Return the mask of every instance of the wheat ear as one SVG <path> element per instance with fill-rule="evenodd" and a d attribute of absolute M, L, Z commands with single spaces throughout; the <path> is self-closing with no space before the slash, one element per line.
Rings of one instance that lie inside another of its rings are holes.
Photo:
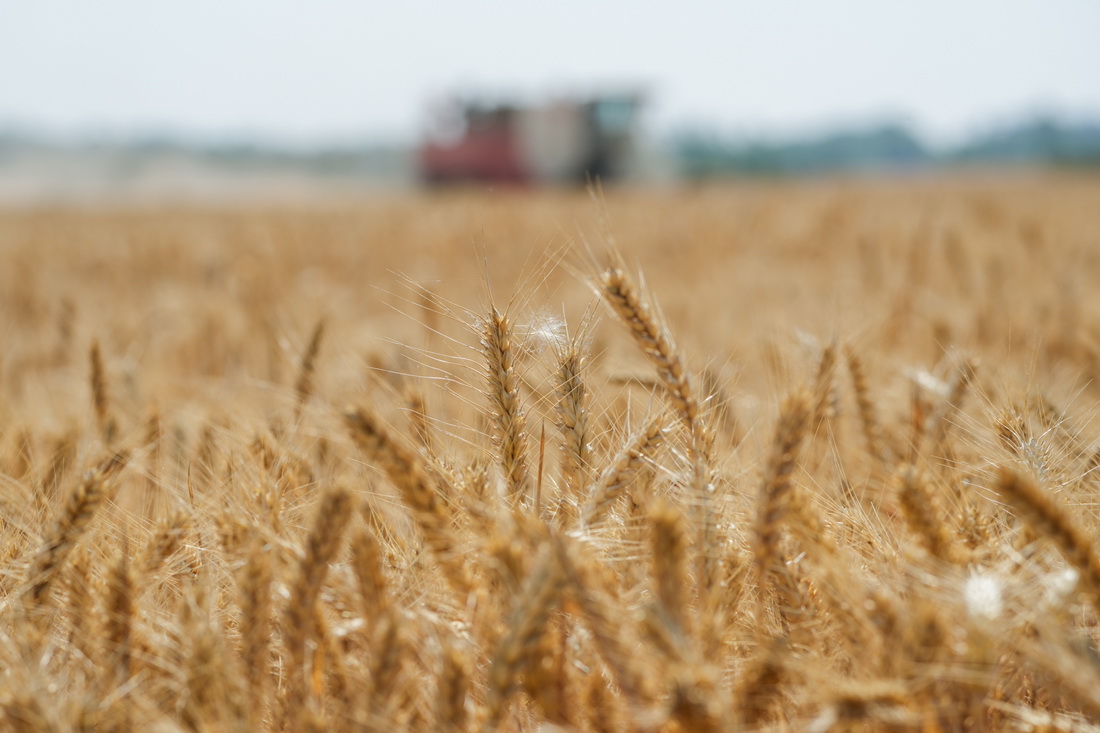
<path fill-rule="evenodd" d="M 582 525 L 588 527 L 598 522 L 638 474 L 652 459 L 655 452 L 664 441 L 666 434 L 662 415 L 657 415 L 646 424 L 623 448 L 615 459 L 602 474 L 591 497 L 586 504 L 582 513 Z"/>
<path fill-rule="evenodd" d="M 570 597 L 579 608 L 592 632 L 596 646 L 625 697 L 633 704 L 638 704 L 649 694 L 650 688 L 647 678 L 637 665 L 637 650 L 632 648 L 622 631 L 621 600 L 604 589 L 596 576 L 596 564 L 583 552 L 584 544 L 562 542 L 558 549 L 559 561 L 564 572 Z"/>
<path fill-rule="evenodd" d="M 288 654 L 288 674 L 291 678 L 288 687 L 288 712 L 291 723 L 297 723 L 308 688 L 305 666 L 305 645 L 313 623 L 318 597 L 330 565 L 339 547 L 342 533 L 352 515 L 351 497 L 347 490 L 336 488 L 329 491 L 322 499 L 313 528 L 309 535 L 305 552 L 300 564 L 298 577 L 292 589 L 286 612 L 283 635 Z"/>
<path fill-rule="evenodd" d="M 242 613 L 240 624 L 243 646 L 243 657 L 247 678 L 247 689 L 249 698 L 253 703 L 250 713 L 250 725 L 257 730 L 263 718 L 269 665 L 272 598 L 271 591 L 273 570 L 272 572 L 271 550 L 257 537 L 248 553 L 240 590 L 240 601 Z"/>
<path fill-rule="evenodd" d="M 1002 466 L 995 487 L 998 493 L 1012 504 L 1038 532 L 1051 538 L 1070 562 L 1080 572 L 1085 590 L 1094 604 L 1100 607 L 1100 557 L 1089 533 L 1079 526 L 1049 492 L 1045 491 L 1034 480 Z"/>
<path fill-rule="evenodd" d="M 600 293 L 621 321 L 629 330 L 634 340 L 654 366 L 670 399 L 687 426 L 694 432 L 699 416 L 699 405 L 695 390 L 681 359 L 664 326 L 658 321 L 649 305 L 640 297 L 638 288 L 626 272 L 619 268 L 612 268 L 604 272 L 600 280 Z"/>
<path fill-rule="evenodd" d="M 124 537 L 119 559 L 111 571 L 108 589 L 106 615 L 106 631 L 107 641 L 116 660 L 118 676 L 120 680 L 129 680 L 133 671 L 132 638 L 133 634 L 133 621 L 136 611 L 134 581 L 130 566 L 129 549 L 129 541 Z"/>
<path fill-rule="evenodd" d="M 845 349 L 847 362 L 851 376 L 861 424 L 868 452 L 877 462 L 884 463 L 886 459 L 882 426 L 878 418 L 874 403 L 869 390 L 865 366 L 862 360 L 854 348 L 849 346 Z"/>
<path fill-rule="evenodd" d="M 389 609 L 389 603 L 386 579 L 382 567 L 382 550 L 380 542 L 372 532 L 366 529 L 362 529 L 353 535 L 350 543 L 353 568 L 357 578 L 365 619 L 370 625 Z"/>
<path fill-rule="evenodd" d="M 323 317 L 316 324 L 312 332 L 310 340 L 302 356 L 298 375 L 295 386 L 296 400 L 295 414 L 297 418 L 315 389 L 315 379 L 316 361 L 319 354 L 325 331 L 326 325 Z"/>
<path fill-rule="evenodd" d="M 671 624 L 673 632 L 682 634 L 687 629 L 686 616 L 688 601 L 685 591 L 687 572 L 686 556 L 688 544 L 686 523 L 682 514 L 662 499 L 649 511 L 649 519 L 652 526 L 652 541 L 654 564 L 655 595 L 664 620 Z"/>
<path fill-rule="evenodd" d="M 31 565 L 29 595 L 30 601 L 36 606 L 46 602 L 53 582 L 68 556 L 82 535 L 86 531 L 100 506 L 108 499 L 113 486 L 109 480 L 124 461 L 124 457 L 116 455 L 96 469 L 87 473 L 68 500 L 53 529 Z"/>
<path fill-rule="evenodd" d="M 511 321 L 492 306 L 481 330 L 481 344 L 487 367 L 487 387 L 499 456 L 508 486 L 508 495 L 514 507 L 533 499 L 529 465 L 526 420 L 520 401 L 519 381 L 515 372 L 515 350 L 512 342 L 514 335 Z"/>
<path fill-rule="evenodd" d="M 635 342 L 654 366 L 669 398 L 687 428 L 691 438 L 692 490 L 697 516 L 698 542 L 700 550 L 697 554 L 699 565 L 697 581 L 703 596 L 711 591 L 717 565 L 714 517 L 711 498 L 714 487 L 710 462 L 711 434 L 701 416 L 698 394 L 665 326 L 656 316 L 653 308 L 641 297 L 639 289 L 630 276 L 621 268 L 613 267 L 604 272 L 600 280 L 600 293 L 621 321 L 629 330 Z"/>
<path fill-rule="evenodd" d="M 557 385 L 558 399 L 557 410 L 559 418 L 558 426 L 562 436 L 562 464 L 563 492 L 575 499 L 583 495 L 588 481 L 591 436 L 589 425 L 588 390 L 583 377 L 584 361 L 581 353 L 575 344 L 571 344 L 560 356 L 557 374 Z"/>
<path fill-rule="evenodd" d="M 439 677 L 438 698 L 436 718 L 437 729 L 449 733 L 464 733 L 468 728 L 467 700 L 472 670 L 472 666 L 469 659 L 456 642 L 447 639 L 443 645 Z"/>
<path fill-rule="evenodd" d="M 931 490 L 925 477 L 912 466 L 908 466 L 903 469 L 899 499 L 906 520 L 911 530 L 921 538 L 932 556 L 949 563 L 957 562 L 961 556 L 961 551 L 948 524 L 948 518 Z"/>
<path fill-rule="evenodd" d="M 795 467 L 799 449 L 806 431 L 809 414 L 809 400 L 804 392 L 796 392 L 783 403 L 777 427 L 771 456 L 761 490 L 759 514 L 757 524 L 757 569 L 760 582 L 764 582 L 779 557 L 782 526 L 789 509 L 793 487 L 791 480 Z"/>
<path fill-rule="evenodd" d="M 97 423 L 103 440 L 106 445 L 111 445 L 114 441 L 118 428 L 117 423 L 111 412 L 105 371 L 98 341 L 94 341 L 90 348 L 89 355 L 91 388 Z"/>
<path fill-rule="evenodd" d="M 816 429 L 825 419 L 833 416 L 834 409 L 833 402 L 835 398 L 835 378 L 837 367 L 837 347 L 835 342 L 829 344 L 823 349 L 814 381 L 813 400 L 811 410 L 811 426 Z"/>
<path fill-rule="evenodd" d="M 452 530 L 453 512 L 441 498 L 439 490 L 418 454 L 393 439 L 375 416 L 363 408 L 345 412 L 345 419 L 357 444 L 377 466 L 383 470 L 400 493 L 404 501 L 412 512 L 428 546 L 446 572 L 448 580 L 457 591 L 464 594 L 472 587 L 468 568 L 458 552 L 456 539 Z"/>
<path fill-rule="evenodd" d="M 531 657 L 531 652 L 539 643 L 543 630 L 559 601 L 564 578 L 557 554 L 551 544 L 544 544 L 532 570 L 523 585 L 507 624 L 508 631 L 497 645 L 489 670 L 488 720 L 490 727 L 498 722 L 506 704 L 516 686 L 516 678 L 523 668 L 523 661 Z"/>

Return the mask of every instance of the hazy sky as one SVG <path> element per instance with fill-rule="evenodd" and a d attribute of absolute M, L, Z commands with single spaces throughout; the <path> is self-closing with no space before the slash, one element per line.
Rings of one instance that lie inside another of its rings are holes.
<path fill-rule="evenodd" d="M 42 125 L 57 131 L 166 131 L 215 135 L 258 134 L 307 140 L 329 137 L 416 137 L 424 124 L 426 102 L 451 90 L 533 94 L 638 83 L 651 91 L 650 127 L 664 131 L 689 121 L 728 129 L 785 131 L 885 117 L 908 120 L 941 140 L 1023 111 L 1046 109 L 1100 118 L 1100 2 L 1093 0 L 854 0 L 849 2 L 798 0 L 641 2 L 557 0 L 543 2 L 286 0 L 67 0 L 0 0 L 0 124 Z"/>

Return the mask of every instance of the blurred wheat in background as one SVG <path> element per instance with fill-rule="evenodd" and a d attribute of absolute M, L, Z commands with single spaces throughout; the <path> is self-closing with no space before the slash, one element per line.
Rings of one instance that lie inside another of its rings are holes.
<path fill-rule="evenodd" d="M 351 205 L 27 208 L 0 213 L 0 555 L 0 720 L 6 730 L 860 731 L 1091 730 L 1100 716 L 1100 524 L 1097 520 L 1100 346 L 1100 186 L 1094 178 L 1037 174 L 863 183 L 732 184 L 656 192 L 616 190 L 595 201 L 578 191 L 399 193 Z"/>

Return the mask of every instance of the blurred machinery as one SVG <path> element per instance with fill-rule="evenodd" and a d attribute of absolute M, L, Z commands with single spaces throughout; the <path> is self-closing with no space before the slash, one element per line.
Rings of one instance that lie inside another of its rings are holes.
<path fill-rule="evenodd" d="M 485 105 L 472 102 L 450 102 L 438 108 L 433 115 L 432 130 L 419 150 L 418 161 L 420 177 L 427 184 L 482 181 L 521 184 L 557 184 L 582 183 L 589 179 L 613 180 L 630 177 L 637 152 L 637 122 L 642 100 L 640 94 L 622 94 L 554 102 L 533 106 L 506 104 Z"/>

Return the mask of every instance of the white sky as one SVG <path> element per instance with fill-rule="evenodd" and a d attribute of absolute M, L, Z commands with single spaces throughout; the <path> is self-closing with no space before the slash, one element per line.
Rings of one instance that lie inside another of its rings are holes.
<path fill-rule="evenodd" d="M 910 121 L 935 139 L 947 139 L 1021 112 L 1043 110 L 1100 118 L 1100 3 L 1095 0 L 743 0 L 615 1 L 579 0 L 504 1 L 202 0 L 0 0 L 0 124 L 40 125 L 55 132 L 170 132 L 209 135 L 259 135 L 309 141 L 334 137 L 415 139 L 424 123 L 426 103 L 434 96 L 462 89 L 531 94 L 639 82 L 652 92 L 649 121 L 659 131 L 690 121 L 741 131 L 787 131 L 886 117 Z"/>

